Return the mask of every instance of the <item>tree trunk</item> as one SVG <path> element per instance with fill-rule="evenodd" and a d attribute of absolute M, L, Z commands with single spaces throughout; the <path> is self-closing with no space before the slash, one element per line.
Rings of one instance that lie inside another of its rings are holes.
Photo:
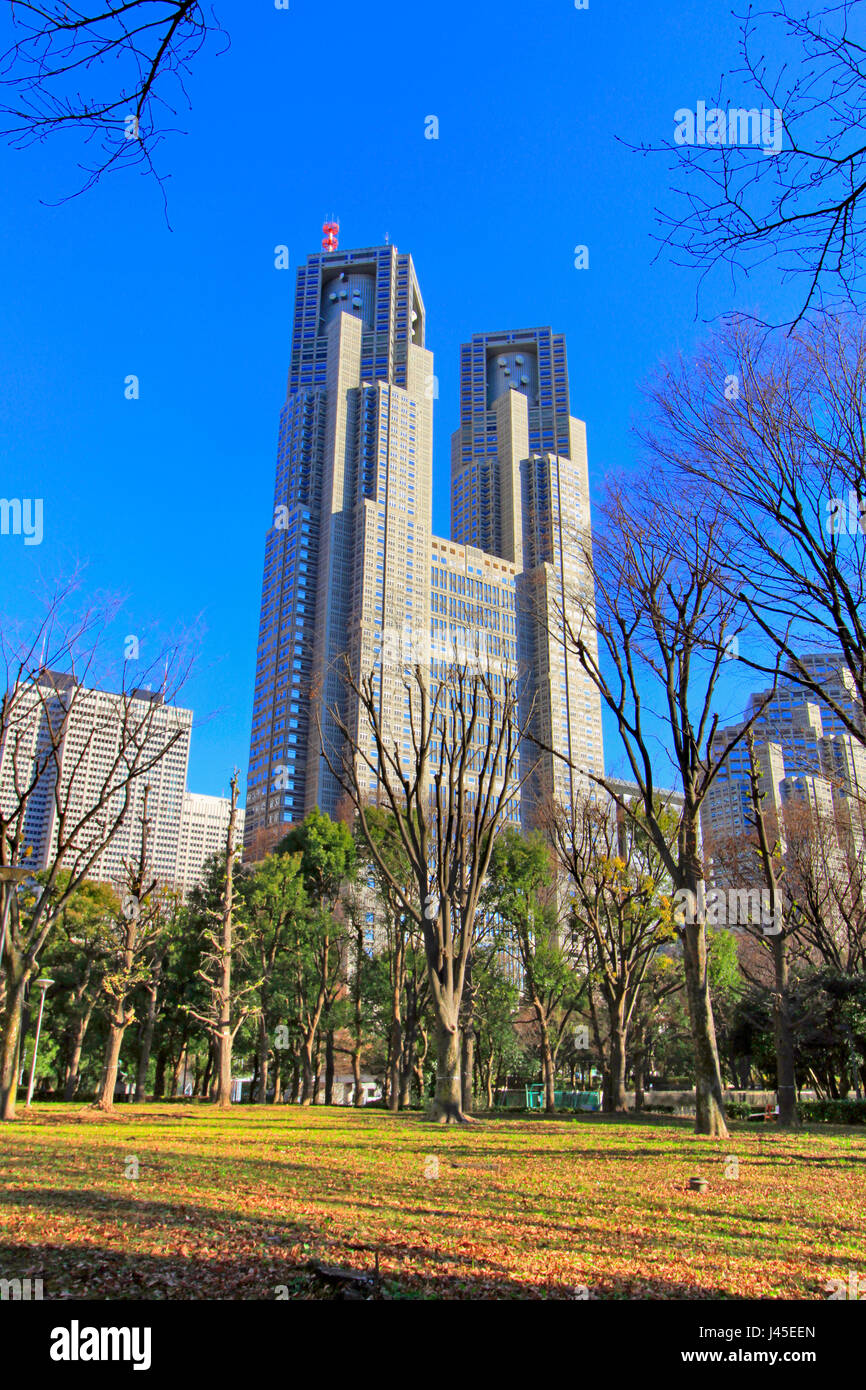
<path fill-rule="evenodd" d="M 353 1107 L 360 1108 L 364 1102 L 361 1078 L 361 1064 L 363 1032 L 362 1007 L 362 973 L 365 956 L 364 949 L 364 928 L 361 924 L 356 930 L 355 948 L 356 952 L 356 960 L 355 977 L 353 983 L 353 1044 L 351 1056 L 353 1083 Z"/>
<path fill-rule="evenodd" d="M 64 1087 L 64 1101 L 70 1101 L 74 1099 L 80 1080 L 80 1064 L 83 1044 L 95 1004 L 95 999 L 89 1005 L 83 1014 L 79 1014 L 72 1025 L 69 1058 Z"/>
<path fill-rule="evenodd" d="M 475 1037 L 473 1025 L 470 1018 L 464 1028 L 462 1037 L 461 1068 L 462 1107 L 465 1114 L 470 1114 L 474 1107 L 473 1087 L 474 1082 Z"/>
<path fill-rule="evenodd" d="M 13 996 L 7 1010 L 7 1017 L 3 1035 L 2 1059 L 0 1059 L 0 1101 L 2 1108 L 0 1120 L 14 1120 L 16 1115 L 21 1031 L 21 1003 L 15 1001 Z"/>
<path fill-rule="evenodd" d="M 113 1108 L 120 1052 L 128 1019 L 121 1001 L 110 1020 L 105 1050 L 102 1076 L 94 1107 L 109 1113 Z"/>
<path fill-rule="evenodd" d="M 321 1038 L 317 1034 L 312 1060 L 313 1067 L 312 1090 L 312 1094 L 311 1099 L 313 1104 L 319 1104 L 320 1085 L 321 1077 Z"/>
<path fill-rule="evenodd" d="M 645 1042 L 645 1036 L 642 1029 L 636 1036 L 635 1045 L 634 1067 L 635 1077 L 635 1112 L 643 1111 L 645 1100 L 646 1059 Z"/>
<path fill-rule="evenodd" d="M 440 1123 L 467 1123 L 462 1108 L 460 1033 L 455 1021 L 451 1026 L 439 1019 L 436 1028 L 437 1064 L 435 1093 L 431 1118 Z"/>
<path fill-rule="evenodd" d="M 326 1033 L 325 1046 L 325 1086 L 324 1103 L 329 1106 L 333 1104 L 334 1068 L 334 1036 L 333 1029 L 329 1028 Z"/>
<path fill-rule="evenodd" d="M 0 1055 L 0 1120 L 15 1120 L 16 1112 L 23 1009 L 28 972 L 20 955 L 14 948 L 7 933 L 5 955 L 5 1008 L 2 1024 L 2 1051 Z"/>
<path fill-rule="evenodd" d="M 411 1099 L 412 1081 L 415 1074 L 415 1042 L 417 1034 L 417 1025 L 414 1015 L 414 1011 L 410 1003 L 402 1028 L 401 1053 L 399 1071 L 399 1103 L 401 1110 L 411 1107 Z"/>
<path fill-rule="evenodd" d="M 395 988 L 392 1000 L 392 1015 L 389 1042 L 389 1053 L 387 1079 L 387 1108 L 392 1112 L 397 1112 L 400 1104 L 400 1067 L 403 1043 L 399 996 L 399 989 Z"/>
<path fill-rule="evenodd" d="M 171 1098 L 176 1097 L 182 1089 L 185 1070 L 186 1053 L 187 1049 L 187 1036 L 185 1032 L 182 1040 L 177 1062 L 174 1068 L 172 1078 L 172 1085 Z"/>
<path fill-rule="evenodd" d="M 535 996 L 532 1001 L 540 1036 L 540 1048 L 543 1086 L 544 1084 L 545 1109 L 546 1113 L 555 1113 L 555 1071 L 553 1053 L 550 1041 L 548 1022 L 544 1008 L 539 998 Z"/>
<path fill-rule="evenodd" d="M 140 1032 L 139 1050 L 136 1083 L 134 1099 L 136 1104 L 146 1102 L 146 1086 L 156 1020 L 159 983 L 162 968 L 163 958 L 158 956 L 154 963 L 152 979 L 147 991 L 148 997 L 147 1008 Z"/>
<path fill-rule="evenodd" d="M 796 1088 L 795 1049 L 790 1003 L 787 937 L 783 931 L 773 936 L 772 941 L 775 981 L 774 1004 L 774 1031 L 777 1061 L 777 1090 L 779 1113 L 779 1125 L 795 1129 L 799 1124 Z"/>
<path fill-rule="evenodd" d="M 300 1104 L 306 1106 L 312 1104 L 314 1081 L 312 1046 L 312 1040 L 306 1037 L 301 1044 L 301 1061 L 303 1081 Z"/>
<path fill-rule="evenodd" d="M 695 1133 L 725 1139 L 728 1135 L 724 1111 L 722 1084 L 713 1014 L 709 988 L 703 906 L 703 885 L 701 881 L 698 922 L 684 924 L 683 933 L 684 968 L 691 1027 L 695 1055 L 696 1111 Z M 693 887 L 697 897 L 697 883 Z"/>
<path fill-rule="evenodd" d="M 203 1097 L 208 1098 L 214 1062 L 215 1052 L 213 1040 L 209 1038 L 208 1047 L 208 1052 L 204 1071 L 201 1084 L 201 1093 Z"/>
<path fill-rule="evenodd" d="M 411 1088 L 413 1073 L 411 1063 L 406 1066 L 401 1068 L 400 1077 L 400 1108 L 404 1110 L 411 1107 Z"/>
<path fill-rule="evenodd" d="M 418 1029 L 422 1042 L 422 1047 L 415 1062 L 413 1070 L 417 1081 L 419 1098 L 419 1103 L 423 1108 L 425 1097 L 424 1072 L 424 1065 L 427 1056 L 429 1045 L 428 1033 L 422 1026 Z"/>
<path fill-rule="evenodd" d="M 256 1063 L 257 1083 L 254 1094 L 255 1103 L 265 1104 L 267 1100 L 269 1040 L 264 1009 L 259 1014 L 258 1022 Z"/>
<path fill-rule="evenodd" d="M 167 1059 L 167 1050 L 164 1045 L 158 1050 L 156 1061 L 154 1083 L 154 1100 L 164 1098 L 165 1082 L 165 1074 Z"/>
<path fill-rule="evenodd" d="M 608 1073 L 609 1085 L 605 1092 L 604 1108 L 607 1113 L 622 1113 L 627 1111 L 625 1079 L 626 1067 L 626 1030 L 623 1016 L 624 1010 L 624 1000 L 611 1000 L 609 1007 L 609 1066 Z"/>

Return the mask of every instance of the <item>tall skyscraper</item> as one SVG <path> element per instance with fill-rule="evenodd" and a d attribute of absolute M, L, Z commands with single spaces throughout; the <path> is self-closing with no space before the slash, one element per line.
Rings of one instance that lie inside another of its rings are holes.
<path fill-rule="evenodd" d="M 452 446 L 452 540 L 432 535 L 432 445 L 433 357 L 425 346 L 425 310 L 412 260 L 390 246 L 313 254 L 298 272 L 288 393 L 281 417 L 272 523 L 266 536 L 246 814 L 246 855 L 257 859 L 315 805 L 334 815 L 341 793 L 321 751 L 340 743 L 330 710 L 338 708 L 363 746 L 367 734 L 347 704 L 338 665 L 348 658 L 356 674 L 372 674 L 384 719 L 408 753 L 411 731 L 401 662 L 381 659 L 395 633 L 424 633 L 426 660 L 485 634 L 485 649 L 525 671 L 538 745 L 563 750 L 575 765 L 602 772 L 599 698 L 556 636 L 585 577 L 582 544 L 590 532 L 584 427 L 569 414 L 564 342 L 545 328 L 483 336 L 462 350 L 461 425 Z M 540 795 L 573 793 L 573 778 L 566 765 L 545 751 L 525 800 L 527 819 Z"/>
<path fill-rule="evenodd" d="M 550 795 L 570 800 L 589 783 L 549 750 L 565 753 L 573 766 L 600 775 L 603 770 L 600 696 L 562 637 L 565 623 L 580 628 L 578 596 L 591 602 L 592 590 L 586 550 L 591 537 L 585 424 L 570 415 L 565 340 L 546 327 L 476 335 L 461 350 L 460 425 L 452 437 L 452 529 L 455 539 L 481 547 L 513 564 L 516 578 L 517 656 L 527 676 L 525 691 L 533 706 L 531 723 L 538 741 L 528 752 L 537 766 L 526 793 L 524 821 L 531 822 L 538 802 Z"/>

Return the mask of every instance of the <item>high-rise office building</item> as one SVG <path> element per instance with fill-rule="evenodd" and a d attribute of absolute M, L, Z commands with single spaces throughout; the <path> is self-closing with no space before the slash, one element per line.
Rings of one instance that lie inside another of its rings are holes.
<path fill-rule="evenodd" d="M 107 828 L 122 811 L 120 825 L 89 871 L 89 878 L 123 884 L 127 863 L 139 854 L 145 786 L 148 790 L 149 858 L 151 871 L 163 885 L 175 882 L 181 816 L 189 756 L 192 711 L 165 703 L 159 694 L 143 688 L 126 695 L 79 685 L 68 673 L 45 670 L 16 691 L 14 723 L 0 752 L 0 801 L 9 815 L 17 803 L 14 787 L 36 783 L 26 802 L 21 846 L 31 851 L 27 861 L 36 870 L 45 868 L 56 858 L 62 813 L 64 838 L 77 826 L 65 863 L 69 867 L 103 841 Z M 148 770 L 126 782 L 125 768 L 132 760 Z"/>
<path fill-rule="evenodd" d="M 866 747 L 849 733 L 835 709 L 817 693 L 810 692 L 795 680 L 791 661 L 774 689 L 751 694 L 744 720 L 717 730 L 712 754 L 716 757 L 731 745 L 705 800 L 701 815 L 703 840 L 708 849 L 750 836 L 755 828 L 750 789 L 750 758 L 743 734 L 746 723 L 752 721 L 755 756 L 763 809 L 774 831 L 784 839 L 785 806 L 795 804 L 808 808 L 814 817 L 833 822 L 841 833 L 853 835 L 858 844 L 863 843 L 866 824 Z M 851 673 L 838 658 L 810 654 L 800 658 L 800 664 L 846 713 L 854 727 L 866 730 L 866 722 Z"/>
<path fill-rule="evenodd" d="M 429 624 L 429 573 L 432 470 L 432 357 L 425 347 L 425 312 L 411 258 L 391 246 L 312 255 L 298 274 L 288 395 L 281 417 L 273 519 L 266 541 L 246 811 L 246 853 L 257 859 L 314 805 L 334 815 L 340 791 L 322 753 L 322 740 L 332 747 L 337 738 L 330 710 L 346 708 L 338 661 L 345 652 L 358 669 L 370 669 L 384 630 Z M 396 671 L 381 672 L 382 701 L 404 705 Z"/>
<path fill-rule="evenodd" d="M 89 869 L 88 878 L 123 886 L 129 864 L 137 862 L 141 847 L 144 788 L 148 788 L 149 870 L 162 887 L 187 894 L 201 881 L 207 857 L 224 849 L 230 814 L 229 798 L 193 794 L 186 790 L 193 712 L 165 702 L 161 695 L 144 688 L 125 694 L 79 685 L 71 674 L 46 669 L 13 692 L 13 711 L 0 746 L 0 807 L 10 816 L 20 803 L 20 789 L 34 783 L 25 803 L 22 842 L 28 867 L 45 870 L 56 858 L 62 815 L 64 839 L 74 832 L 63 866 L 71 869 L 88 857 L 88 846 L 99 846 L 117 815 L 122 815 L 115 833 Z M 126 782 L 126 766 L 130 761 L 146 770 Z M 244 811 L 237 810 L 236 845 L 242 841 Z"/>
<path fill-rule="evenodd" d="M 599 775 L 603 772 L 600 696 L 562 635 L 564 624 L 586 631 L 579 618 L 580 600 L 592 600 L 592 584 L 587 559 L 591 538 L 585 425 L 570 415 L 565 340 L 546 327 L 476 335 L 461 350 L 460 425 L 451 438 L 452 529 L 455 539 L 478 546 L 512 563 L 516 575 L 517 656 L 527 678 L 524 690 L 538 744 L 527 750 L 537 768 L 525 793 L 526 820 L 531 822 L 537 801 L 550 795 L 569 800 L 589 785 L 570 765 Z M 594 629 L 587 634 L 597 657 Z M 553 750 L 567 755 L 569 763 L 554 755 Z"/>
<path fill-rule="evenodd" d="M 578 769 L 603 772 L 599 695 L 560 640 L 562 617 L 588 582 L 583 547 L 590 533 L 585 428 L 569 414 L 564 341 L 546 328 L 478 336 L 462 352 L 460 425 L 452 446 L 452 540 L 432 535 L 432 404 L 435 392 L 432 355 L 425 347 L 426 314 L 412 260 L 390 246 L 313 254 L 298 272 L 288 393 L 281 417 L 272 521 L 266 539 L 246 811 L 246 855 L 256 860 L 315 805 L 334 815 L 341 794 L 321 747 L 336 751 L 341 740 L 330 711 L 337 707 L 362 747 L 370 737 L 347 703 L 339 662 L 347 658 L 356 674 L 371 674 L 384 721 L 409 756 L 411 728 L 401 660 L 381 659 L 396 635 L 411 632 L 414 652 L 435 663 L 438 653 L 477 647 L 481 633 L 485 652 L 524 674 L 527 702 L 531 702 L 536 772 L 523 798 L 520 818 L 528 822 L 540 796 L 573 793 L 581 776 L 547 750 L 558 749 Z"/>
<path fill-rule="evenodd" d="M 202 881 L 207 861 L 214 855 L 224 856 L 231 813 L 231 798 L 184 791 L 178 842 L 177 865 L 174 883 L 185 898 Z M 242 849 L 245 814 L 243 808 L 237 807 L 234 841 L 236 849 Z"/>

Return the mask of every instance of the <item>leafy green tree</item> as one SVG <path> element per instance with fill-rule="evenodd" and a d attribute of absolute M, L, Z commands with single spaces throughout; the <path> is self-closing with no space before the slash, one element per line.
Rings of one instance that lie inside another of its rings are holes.
<path fill-rule="evenodd" d="M 288 1045 L 289 1013 L 288 1001 L 291 995 L 289 944 L 308 914 L 308 906 L 302 871 L 302 854 L 280 852 L 269 855 L 238 881 L 241 911 L 247 923 L 246 938 L 247 949 L 258 979 L 256 1021 L 256 1083 L 254 1099 L 263 1104 L 267 1099 L 269 1064 L 274 1042 L 280 1051 Z M 277 1036 L 277 1029 L 283 1029 L 287 1037 Z"/>
<path fill-rule="evenodd" d="M 626 1111 L 626 1077 L 629 1031 L 646 974 L 661 945 L 675 940 L 676 931 L 669 908 L 669 879 L 638 806 L 630 819 L 623 810 L 586 799 L 554 813 L 551 818 L 552 839 L 560 862 L 568 875 L 572 894 L 572 933 L 577 955 L 585 961 L 592 987 L 589 1002 L 595 1040 L 603 1062 L 605 1111 Z M 660 806 L 657 811 L 658 827 L 670 838 L 676 837 L 676 820 Z M 594 1004 L 599 994 L 605 1015 L 605 1027 L 599 1018 Z"/>
<path fill-rule="evenodd" d="M 475 1050 L 476 1061 L 488 1108 L 493 1109 L 495 1083 L 521 1053 L 514 1029 L 514 1018 L 519 1005 L 519 987 L 505 975 L 499 951 L 489 951 L 476 956 L 474 981 L 475 991 L 473 1021 L 476 1045 Z"/>
<path fill-rule="evenodd" d="M 323 1013 L 335 1003 L 345 978 L 343 967 L 347 936 L 345 916 L 340 910 L 340 898 L 354 871 L 356 856 L 355 845 L 349 827 L 314 808 L 300 825 L 290 830 L 277 847 L 277 854 L 300 855 L 300 873 L 311 911 L 295 922 L 294 941 L 296 996 L 301 1027 L 302 1104 L 310 1104 L 314 1098 L 314 1057 Z"/>
<path fill-rule="evenodd" d="M 522 971 L 526 996 L 531 1006 L 539 1038 L 546 1111 L 554 1112 L 556 1055 L 566 1026 L 581 997 L 582 983 L 575 974 L 569 951 L 560 943 L 554 895 L 554 879 L 550 847 L 539 831 L 525 838 L 508 826 L 494 845 L 491 857 L 489 880 L 483 898 L 484 908 L 495 918 L 501 939 L 511 947 Z"/>
<path fill-rule="evenodd" d="M 65 901 L 59 914 L 53 934 L 49 937 L 39 967 L 56 982 L 48 1003 L 51 1032 L 59 1039 L 60 1080 L 66 1101 L 73 1100 L 80 1082 L 82 1054 L 88 1030 L 96 1007 L 114 940 L 114 925 L 120 914 L 120 903 L 111 885 L 84 880 Z M 68 875 L 58 875 L 58 890 L 65 894 Z"/>

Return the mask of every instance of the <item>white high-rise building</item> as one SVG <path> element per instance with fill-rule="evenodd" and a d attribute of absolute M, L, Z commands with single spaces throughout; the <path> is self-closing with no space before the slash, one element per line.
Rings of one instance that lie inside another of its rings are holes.
<path fill-rule="evenodd" d="M 88 870 L 88 878 L 124 886 L 129 864 L 136 864 L 140 854 L 145 788 L 148 792 L 148 869 L 162 887 L 187 894 L 200 881 L 207 857 L 224 849 L 230 814 L 230 799 L 189 793 L 186 788 L 193 711 L 165 703 L 160 694 L 142 688 L 125 694 L 81 686 L 68 674 L 44 669 L 36 680 L 21 685 L 15 692 L 0 754 L 0 806 L 10 816 L 19 802 L 15 791 L 37 780 L 26 800 L 22 839 L 22 860 L 36 872 L 54 862 L 61 833 L 66 841 L 74 830 L 62 867 L 78 868 L 122 812 L 119 828 Z M 244 812 L 238 807 L 236 841 L 242 843 Z M 126 766 L 141 770 L 128 780 Z"/>
<path fill-rule="evenodd" d="M 183 798 L 175 881 L 185 897 L 202 881 L 205 866 L 211 855 L 224 855 L 231 812 L 230 798 L 194 793 L 186 791 Z M 244 810 L 239 807 L 236 814 L 235 845 L 239 850 L 243 844 Z"/>
<path fill-rule="evenodd" d="M 15 785 L 21 787 L 38 775 L 36 786 L 26 803 L 22 842 L 33 870 L 45 869 L 55 858 L 61 833 L 65 841 L 75 831 L 64 855 L 64 866 L 71 868 L 99 844 L 122 811 L 120 825 L 87 872 L 89 878 L 123 884 L 128 863 L 140 853 L 144 792 L 148 787 L 149 853 L 151 871 L 163 885 L 175 882 L 182 807 L 188 766 L 192 711 L 163 703 L 162 695 L 143 689 L 124 694 L 80 686 L 69 674 L 45 670 L 33 681 L 21 686 L 14 697 L 12 723 L 6 731 L 0 762 L 0 799 L 8 815 L 16 805 Z M 136 774 L 130 779 L 126 771 L 130 766 Z"/>

